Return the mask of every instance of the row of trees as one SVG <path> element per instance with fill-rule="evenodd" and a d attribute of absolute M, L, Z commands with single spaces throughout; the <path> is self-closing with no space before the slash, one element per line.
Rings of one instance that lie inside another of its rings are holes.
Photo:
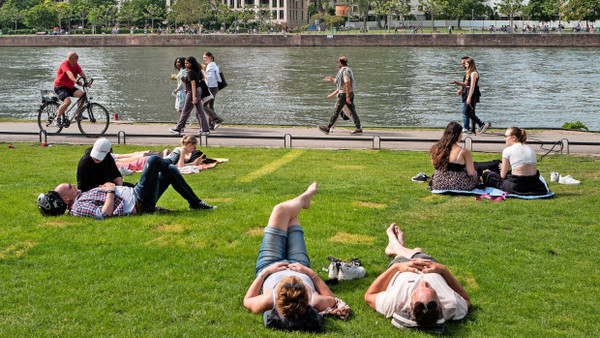
<path fill-rule="evenodd" d="M 246 6 L 240 11 L 234 11 L 225 5 L 208 0 L 177 0 L 170 10 L 167 9 L 165 0 L 138 0 L 124 1 L 119 7 L 116 0 L 70 0 L 69 2 L 48 0 L 0 0 L 0 27 L 13 29 L 24 28 L 28 29 L 57 27 L 67 31 L 76 26 L 96 28 L 98 26 L 110 27 L 119 26 L 140 26 L 154 28 L 166 21 L 170 25 L 189 25 L 200 24 L 209 29 L 219 29 L 223 27 L 232 27 L 238 23 L 247 27 L 250 22 L 268 27 L 268 22 L 272 17 L 272 12 L 265 6 L 258 8 Z"/>
<path fill-rule="evenodd" d="M 458 20 L 460 26 L 461 20 L 477 18 L 496 20 L 502 14 L 509 17 L 511 26 L 515 17 L 541 22 L 560 21 L 594 21 L 600 18 L 600 1 L 596 0 L 530 0 L 526 6 L 523 0 L 497 0 L 494 6 L 488 6 L 484 0 L 420 0 L 417 8 L 413 8 L 409 0 L 347 0 L 350 10 L 350 19 L 357 19 L 367 21 L 370 13 L 375 16 L 380 28 L 382 20 L 386 24 L 396 18 L 402 21 L 415 18 L 409 13 L 414 9 L 425 12 L 427 19 L 445 20 Z M 309 8 L 311 20 L 320 19 L 329 19 L 328 14 L 333 14 L 328 0 L 314 0 L 315 4 Z M 335 23 L 331 19 L 327 22 Z"/>
<path fill-rule="evenodd" d="M 159 23 L 166 21 L 171 25 L 187 25 L 200 24 L 209 29 L 229 28 L 242 24 L 245 28 L 250 23 L 267 28 L 273 13 L 266 7 L 244 6 L 241 10 L 235 11 L 216 0 L 177 0 L 169 11 L 164 0 L 136 0 L 124 1 L 119 7 L 116 0 L 71 0 L 67 2 L 55 0 L 0 0 L 0 26 L 7 28 L 45 28 L 56 27 L 69 29 L 74 26 L 91 27 L 95 30 L 96 26 L 112 27 L 116 25 L 154 27 Z M 428 19 L 447 19 L 460 21 L 466 19 L 478 18 L 497 19 L 500 13 L 509 17 L 511 21 L 517 16 L 531 20 L 544 22 L 555 21 L 594 21 L 600 17 L 600 0 L 529 0 L 528 5 L 523 5 L 523 0 L 499 0 L 493 8 L 485 4 L 483 0 L 420 0 L 417 10 L 425 12 Z M 368 20 L 370 14 L 375 15 L 380 26 L 382 21 L 385 26 L 394 18 L 403 20 L 412 18 L 410 0 L 347 0 L 350 10 L 350 19 Z M 344 19 L 335 16 L 331 0 L 311 0 L 309 15 L 311 21 L 318 19 L 332 27 L 344 25 Z"/>

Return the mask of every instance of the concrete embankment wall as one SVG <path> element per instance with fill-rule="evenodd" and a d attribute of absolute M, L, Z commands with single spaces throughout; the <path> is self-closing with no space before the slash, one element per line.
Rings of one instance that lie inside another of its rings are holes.
<path fill-rule="evenodd" d="M 91 47 L 96 46 L 119 47 L 154 46 L 197 46 L 228 47 L 323 47 L 346 46 L 373 46 L 396 47 L 406 46 L 417 47 L 430 47 L 434 46 L 447 47 L 477 46 L 484 47 L 600 47 L 600 34 L 396 34 L 345 34 L 327 35 L 323 34 L 287 35 L 274 34 L 270 35 L 215 35 L 115 35 L 59 36 L 0 36 L 0 46 L 5 47 L 13 46 L 18 47 L 28 46 L 45 47 L 55 46 L 74 47 Z"/>

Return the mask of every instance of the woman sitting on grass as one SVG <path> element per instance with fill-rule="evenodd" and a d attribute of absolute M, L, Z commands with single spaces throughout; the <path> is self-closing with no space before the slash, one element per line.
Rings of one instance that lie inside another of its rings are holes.
<path fill-rule="evenodd" d="M 244 306 L 256 314 L 271 310 L 265 322 L 266 326 L 273 314 L 280 314 L 285 324 L 275 327 L 287 329 L 310 330 L 319 329 L 322 318 L 316 311 L 321 311 L 334 305 L 335 299 L 331 291 L 320 277 L 310 267 L 310 262 L 305 245 L 304 232 L 299 222 L 298 215 L 301 209 L 308 209 L 310 205 L 312 196 L 317 192 L 317 183 L 313 182 L 304 193 L 293 199 L 280 203 L 274 207 L 265 231 L 256 266 L 256 277 L 250 286 L 243 300 Z"/>
<path fill-rule="evenodd" d="M 549 193 L 546 185 L 540 180 L 537 168 L 537 159 L 535 151 L 530 146 L 525 145 L 527 138 L 525 130 L 513 126 L 507 129 L 504 136 L 507 147 L 502 151 L 502 160 L 499 174 L 491 171 L 486 171 L 482 173 L 483 183 L 487 186 L 503 190 L 510 193 L 524 195 L 543 195 Z"/>
<path fill-rule="evenodd" d="M 435 169 L 430 184 L 430 189 L 435 190 L 463 190 L 468 191 L 473 189 L 478 185 L 479 181 L 470 152 L 457 144 L 462 138 L 462 126 L 456 122 L 450 122 L 445 129 L 441 140 L 434 145 L 430 151 L 431 161 Z"/>

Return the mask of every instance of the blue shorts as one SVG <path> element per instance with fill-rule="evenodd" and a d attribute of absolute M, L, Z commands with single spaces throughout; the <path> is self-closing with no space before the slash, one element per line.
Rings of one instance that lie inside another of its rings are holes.
<path fill-rule="evenodd" d="M 266 227 L 264 231 L 264 235 L 256 266 L 256 276 L 264 269 L 274 263 L 281 262 L 299 263 L 310 268 L 310 260 L 307 253 L 304 237 L 304 230 L 298 225 L 293 225 L 288 227 L 287 232 L 278 228 L 272 227 Z"/>
<path fill-rule="evenodd" d="M 74 96 L 74 93 L 79 89 L 75 87 L 71 88 L 70 88 L 63 86 L 58 86 L 60 87 L 55 87 L 54 90 L 57 95 L 61 101 L 64 101 L 66 98 Z"/>

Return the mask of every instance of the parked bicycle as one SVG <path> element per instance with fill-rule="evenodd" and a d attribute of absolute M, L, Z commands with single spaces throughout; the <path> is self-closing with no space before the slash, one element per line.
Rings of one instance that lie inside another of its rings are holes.
<path fill-rule="evenodd" d="M 93 102 L 91 97 L 87 96 L 87 90 L 94 80 L 91 79 L 82 86 L 84 93 L 61 117 L 63 127 L 59 127 L 55 125 L 54 120 L 61 102 L 54 92 L 50 90 L 41 90 L 42 101 L 38 113 L 38 124 L 41 131 L 45 131 L 49 134 L 59 134 L 63 128 L 68 128 L 75 120 L 81 133 L 88 137 L 97 137 L 105 133 L 108 128 L 110 121 L 109 113 L 105 107 L 100 104 Z M 76 107 L 72 115 L 68 114 Z"/>

